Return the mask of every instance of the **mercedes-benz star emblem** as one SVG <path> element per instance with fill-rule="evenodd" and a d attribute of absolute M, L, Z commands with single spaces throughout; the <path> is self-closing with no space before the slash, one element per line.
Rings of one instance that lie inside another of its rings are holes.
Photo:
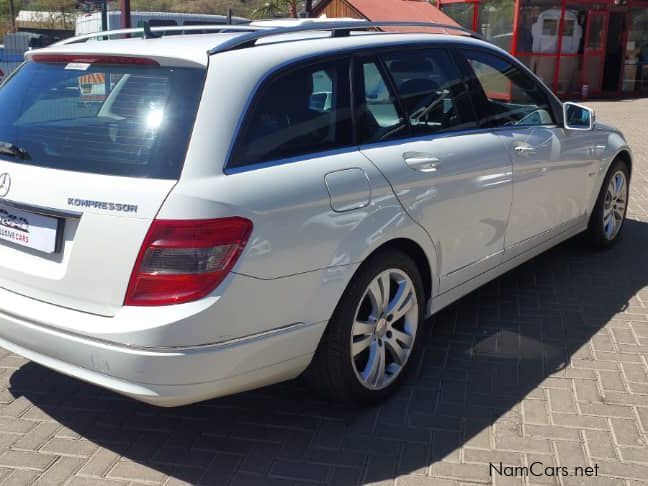
<path fill-rule="evenodd" d="M 0 175 L 0 198 L 4 198 L 9 192 L 11 185 L 11 178 L 9 174 L 8 173 L 4 173 Z"/>

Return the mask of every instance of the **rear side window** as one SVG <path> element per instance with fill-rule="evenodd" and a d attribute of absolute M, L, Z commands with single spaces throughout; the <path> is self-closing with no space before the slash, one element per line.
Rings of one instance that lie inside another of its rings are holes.
<path fill-rule="evenodd" d="M 298 156 L 312 154 L 352 145 L 352 130 L 348 65 L 346 59 L 303 66 L 272 78 L 262 87 L 246 117 L 243 127 L 233 151 L 228 167 L 233 168 Z"/>
<path fill-rule="evenodd" d="M 429 134 L 451 129 L 468 128 L 476 126 L 476 121 L 459 71 L 446 51 L 431 49 L 424 51 L 413 51 L 388 55 L 383 58 L 396 87 L 397 93 L 405 110 L 414 136 Z"/>
<path fill-rule="evenodd" d="M 549 97 L 538 82 L 518 67 L 500 57 L 481 51 L 467 51 L 463 52 L 474 75 L 473 88 L 475 92 L 474 101 L 483 126 L 494 127 L 512 125 L 523 126 L 546 125 L 556 124 L 552 110 Z"/>
<path fill-rule="evenodd" d="M 121 176 L 169 179 L 177 179 L 180 174 L 201 94 L 205 74 L 204 70 L 127 64 L 110 66 L 106 65 L 27 62 L 0 90 L 0 141 L 10 143 L 24 150 L 27 156 L 21 163 L 58 169 Z"/>

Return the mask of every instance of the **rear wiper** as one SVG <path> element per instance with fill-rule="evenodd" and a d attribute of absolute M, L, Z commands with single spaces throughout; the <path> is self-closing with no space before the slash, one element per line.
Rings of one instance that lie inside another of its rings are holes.
<path fill-rule="evenodd" d="M 9 142 L 4 142 L 0 141 L 0 154 L 5 155 L 9 155 L 18 158 L 22 160 L 26 160 L 30 159 L 29 153 L 24 149 L 13 144 Z"/>

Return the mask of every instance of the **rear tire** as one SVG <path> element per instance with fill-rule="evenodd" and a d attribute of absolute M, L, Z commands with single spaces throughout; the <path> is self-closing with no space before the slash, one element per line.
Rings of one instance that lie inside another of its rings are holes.
<path fill-rule="evenodd" d="M 593 248 L 601 250 L 611 248 L 619 239 L 626 215 L 629 199 L 629 172 L 627 164 L 620 159 L 616 159 L 612 164 L 608 172 L 601 188 L 584 237 L 586 242 Z"/>
<path fill-rule="evenodd" d="M 425 295 L 421 276 L 414 261 L 407 255 L 399 251 L 381 251 L 368 259 L 356 273 L 337 306 L 330 321 L 310 367 L 305 374 L 306 382 L 319 393 L 334 401 L 350 405 L 364 405 L 382 401 L 399 387 L 415 359 L 419 346 L 419 336 L 423 324 Z"/>

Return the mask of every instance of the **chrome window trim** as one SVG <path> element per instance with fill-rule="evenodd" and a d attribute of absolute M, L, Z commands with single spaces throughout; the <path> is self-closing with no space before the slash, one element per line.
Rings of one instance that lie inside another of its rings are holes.
<path fill-rule="evenodd" d="M 551 129 L 562 128 L 558 125 L 523 125 L 519 126 L 511 125 L 500 127 L 480 127 L 440 132 L 440 133 L 421 136 L 401 138 L 355 145 L 332 150 L 301 155 L 233 168 L 225 168 L 223 172 L 226 175 L 231 175 L 270 168 L 320 158 L 370 149 L 390 146 L 396 144 L 404 144 L 430 140 L 445 137 L 454 137 L 471 135 L 475 134 L 492 133 L 507 131 L 513 129 L 536 129 L 540 128 Z"/>
<path fill-rule="evenodd" d="M 279 64 L 268 71 L 258 80 L 248 96 L 243 109 L 239 114 L 227 152 L 222 170 L 223 175 L 231 175 L 313 159 L 387 145 L 391 143 L 407 143 L 419 141 L 439 136 L 457 136 L 475 133 L 495 132 L 514 129 L 515 125 L 496 127 L 481 127 L 478 120 L 477 127 L 444 131 L 437 134 L 429 134 L 421 136 L 398 138 L 388 141 L 351 145 L 321 152 L 306 153 L 286 158 L 270 160 L 238 167 L 230 167 L 234 149 L 241 135 L 241 131 L 252 106 L 264 84 L 269 80 L 285 71 L 302 64 L 332 61 L 349 55 L 351 70 L 358 56 L 382 56 L 392 50 L 413 50 L 433 48 L 442 48 L 451 49 L 467 63 L 460 49 L 479 49 L 503 59 L 524 70 L 556 104 L 563 105 L 554 93 L 545 86 L 529 68 L 509 54 L 496 48 L 470 41 L 463 42 L 459 39 L 433 39 L 419 42 L 387 42 L 379 46 L 363 47 L 352 47 L 320 53 L 304 55 Z M 516 128 L 562 128 L 561 120 L 554 124 L 548 125 L 523 125 Z M 351 79 L 351 94 L 353 95 L 353 79 Z M 354 125 L 354 139 L 357 140 L 356 130 Z M 462 65 L 456 68 L 463 72 Z M 454 55 L 451 59 L 456 62 Z"/>
<path fill-rule="evenodd" d="M 249 113 L 253 103 L 259 95 L 262 86 L 270 79 L 300 64 L 323 62 L 329 61 L 348 56 L 352 68 L 356 55 L 374 55 L 378 56 L 391 49 L 419 49 L 432 47 L 451 48 L 462 45 L 469 46 L 474 44 L 468 42 L 462 43 L 455 39 L 433 39 L 414 43 L 395 40 L 377 46 L 363 47 L 351 46 L 351 47 L 300 56 L 275 66 L 259 78 L 246 100 L 243 110 L 239 113 L 233 134 L 228 147 L 222 171 L 225 175 L 241 172 L 245 168 L 253 166 L 280 165 L 287 163 L 280 160 L 264 162 L 235 168 L 230 167 L 235 146 L 241 135 L 241 131 Z M 315 153 L 306 153 L 296 157 L 306 157 L 314 158 Z M 351 94 L 353 94 L 353 83 L 351 83 Z"/>
<path fill-rule="evenodd" d="M 320 152 L 303 154 L 295 156 L 247 165 L 238 167 L 226 168 L 222 171 L 226 175 L 231 175 L 278 166 L 300 162 L 320 158 L 342 154 L 351 153 L 358 151 L 358 146 L 354 145 L 350 145 L 348 146 Z"/>

